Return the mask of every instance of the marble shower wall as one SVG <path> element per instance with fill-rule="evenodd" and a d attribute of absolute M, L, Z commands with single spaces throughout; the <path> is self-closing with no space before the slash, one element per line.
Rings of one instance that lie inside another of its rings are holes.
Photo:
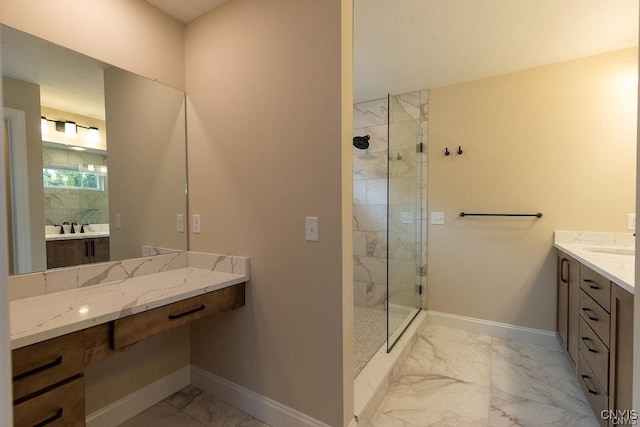
<path fill-rule="evenodd" d="M 84 223 L 96 224 L 109 222 L 108 213 L 108 192 L 106 179 L 104 191 L 71 189 L 44 188 L 45 225 L 61 224 L 66 221 L 70 223 L 75 222 L 80 224 Z M 68 166 L 76 168 L 80 165 L 92 164 L 96 166 L 107 166 L 107 156 L 105 155 L 66 150 L 49 147 L 43 147 L 43 165 Z"/>
<path fill-rule="evenodd" d="M 386 98 L 354 104 L 354 136 L 370 135 L 368 150 L 353 149 L 354 221 L 354 305 L 384 310 L 386 306 L 387 282 L 387 245 L 391 244 L 389 270 L 393 302 L 411 306 L 415 304 L 415 292 L 407 283 L 415 283 L 416 274 L 424 274 L 424 267 L 415 269 L 416 252 L 420 253 L 421 264 L 425 265 L 426 238 L 422 236 L 425 232 L 424 217 L 426 210 L 426 194 L 423 176 L 426 176 L 426 162 L 423 155 L 416 153 L 415 137 L 406 139 L 406 143 L 393 145 L 390 159 L 388 149 L 388 107 Z M 394 97 L 401 108 L 393 108 L 391 122 L 394 140 L 404 141 L 402 133 L 411 131 L 411 125 L 418 118 L 423 131 L 422 141 L 426 142 L 428 92 L 424 90 L 407 93 Z M 387 185 L 392 190 L 389 211 L 391 218 L 387 221 Z M 412 212 L 411 224 L 401 220 L 402 212 Z M 423 200 L 416 211 L 416 198 Z M 386 242 L 388 230 L 390 242 Z M 389 172 L 388 161 L 392 164 Z M 418 166 L 423 166 L 420 174 Z"/>

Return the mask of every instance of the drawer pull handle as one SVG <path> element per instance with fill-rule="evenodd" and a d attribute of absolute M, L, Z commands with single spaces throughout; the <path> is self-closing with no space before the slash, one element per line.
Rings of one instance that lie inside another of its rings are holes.
<path fill-rule="evenodd" d="M 595 321 L 599 321 L 599 318 L 597 317 L 595 312 L 589 308 L 583 307 L 582 309 L 590 320 Z M 591 313 L 592 313 L 592 315 L 588 314 Z"/>
<path fill-rule="evenodd" d="M 590 377 L 587 375 L 583 375 L 585 374 L 581 375 L 583 381 L 587 389 L 590 394 L 598 395 L 598 392 L 593 390 L 590 386 L 590 385 L 587 381 L 588 379 L 590 383 Z"/>
<path fill-rule="evenodd" d="M 46 370 L 52 368 L 61 364 L 64 356 L 59 356 L 53 361 L 25 372 L 14 376 L 12 381 L 17 381 Z"/>
<path fill-rule="evenodd" d="M 589 352 L 596 353 L 598 353 L 597 349 L 593 348 L 589 343 L 593 342 L 592 341 L 589 337 L 581 337 L 581 338 L 583 341 Z"/>
<path fill-rule="evenodd" d="M 59 408 L 55 413 L 55 414 L 48 418 L 34 425 L 34 427 L 43 427 L 61 418 L 63 414 L 63 408 Z"/>
<path fill-rule="evenodd" d="M 592 289 L 596 290 L 600 289 L 600 287 L 593 283 L 596 283 L 591 280 L 587 279 L 583 279 L 584 282 L 589 284 L 589 287 Z"/>
<path fill-rule="evenodd" d="M 564 283 L 569 283 L 568 278 L 567 279 L 564 278 L 564 274 L 563 274 L 565 270 L 564 267 L 565 263 L 568 263 L 568 259 L 567 258 L 563 258 L 561 259 L 560 272 L 560 280 Z M 567 276 L 568 277 L 568 273 Z"/>
<path fill-rule="evenodd" d="M 198 307 L 179 314 L 170 314 L 168 317 L 169 320 L 174 320 L 194 313 L 205 309 L 205 305 L 203 303 L 202 305 Z"/>

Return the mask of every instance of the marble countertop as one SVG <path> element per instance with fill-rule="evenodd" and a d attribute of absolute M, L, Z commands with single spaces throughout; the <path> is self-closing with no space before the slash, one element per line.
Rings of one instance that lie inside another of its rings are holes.
<path fill-rule="evenodd" d="M 630 233 L 583 232 L 555 231 L 554 236 L 554 246 L 618 285 L 629 292 L 634 293 L 635 285 L 635 237 Z"/>
<path fill-rule="evenodd" d="M 91 232 L 77 233 L 55 234 L 45 234 L 45 240 L 48 241 L 62 240 L 79 239 L 92 238 L 105 237 L 109 237 L 109 231 L 89 231 Z"/>
<path fill-rule="evenodd" d="M 128 277 L 114 281 L 47 294 L 18 299 L 10 302 L 10 316 L 11 348 L 15 349 L 70 333 L 206 293 L 249 281 L 248 258 L 198 253 L 189 253 L 184 255 L 186 266 L 169 270 L 136 276 L 132 272 Z M 122 262 L 103 264 L 105 271 L 122 266 Z"/>

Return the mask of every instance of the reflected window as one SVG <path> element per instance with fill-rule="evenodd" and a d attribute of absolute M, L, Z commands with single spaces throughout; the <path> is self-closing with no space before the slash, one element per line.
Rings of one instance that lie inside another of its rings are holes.
<path fill-rule="evenodd" d="M 87 171 L 81 170 L 82 168 L 75 169 L 67 167 L 53 166 L 43 166 L 43 183 L 45 188 L 56 188 L 77 189 L 103 191 L 105 190 L 105 175 L 95 171 L 88 171 L 95 168 L 88 164 Z"/>

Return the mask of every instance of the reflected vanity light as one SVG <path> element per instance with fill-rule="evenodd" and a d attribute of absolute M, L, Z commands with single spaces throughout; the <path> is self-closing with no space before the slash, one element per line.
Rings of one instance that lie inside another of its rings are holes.
<path fill-rule="evenodd" d="M 71 150 L 78 151 L 86 151 L 86 148 L 77 146 L 69 146 L 70 151 Z"/>
<path fill-rule="evenodd" d="M 82 307 L 78 310 L 79 314 L 83 314 L 83 315 L 88 313 L 89 311 L 89 307 L 85 306 Z"/>
<path fill-rule="evenodd" d="M 95 170 L 95 166 L 93 164 L 89 164 L 87 165 L 87 169 L 89 172 L 93 172 Z"/>
<path fill-rule="evenodd" d="M 88 132 L 88 139 L 93 142 L 99 141 L 100 136 L 99 129 L 94 126 L 86 126 L 76 123 L 72 121 L 63 121 L 50 119 L 44 116 L 41 116 L 41 129 L 43 134 L 47 133 L 48 127 L 47 122 L 51 122 L 55 123 L 55 127 L 58 132 L 64 132 L 66 136 L 71 137 L 76 137 L 78 133 L 78 128 L 86 129 Z"/>

